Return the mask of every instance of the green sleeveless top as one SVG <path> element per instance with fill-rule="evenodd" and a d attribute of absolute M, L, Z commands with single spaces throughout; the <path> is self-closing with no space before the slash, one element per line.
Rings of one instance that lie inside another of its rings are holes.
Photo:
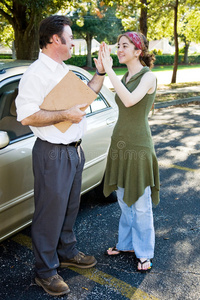
<path fill-rule="evenodd" d="M 152 94 L 147 94 L 136 104 L 130 107 L 125 107 L 123 103 L 117 95 L 115 96 L 116 102 L 119 108 L 119 116 L 113 132 L 107 160 L 107 164 L 104 183 L 104 194 L 106 197 L 112 192 L 117 189 L 118 186 L 124 188 L 124 202 L 129 206 L 135 203 L 144 193 L 145 187 L 150 186 L 152 194 L 151 193 L 152 201 L 156 206 L 159 202 L 159 173 L 158 164 L 155 152 L 150 129 L 148 122 L 148 116 L 154 101 L 156 93 L 156 91 Z M 143 74 L 150 71 L 148 67 L 143 67 L 141 71 L 135 75 L 126 83 L 126 77 L 128 74 L 127 72 L 122 79 L 122 82 L 131 93 L 139 84 Z"/>

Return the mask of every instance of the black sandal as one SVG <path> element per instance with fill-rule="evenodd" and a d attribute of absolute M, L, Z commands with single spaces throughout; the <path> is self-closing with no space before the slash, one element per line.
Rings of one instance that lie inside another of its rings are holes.
<path fill-rule="evenodd" d="M 152 266 L 152 260 L 150 259 L 146 259 L 146 260 L 142 262 L 141 259 L 137 258 L 137 262 L 141 264 L 142 265 L 148 262 L 150 262 L 150 267 L 147 269 L 138 269 L 138 268 L 137 266 L 137 271 L 143 273 L 149 272 L 151 270 Z"/>

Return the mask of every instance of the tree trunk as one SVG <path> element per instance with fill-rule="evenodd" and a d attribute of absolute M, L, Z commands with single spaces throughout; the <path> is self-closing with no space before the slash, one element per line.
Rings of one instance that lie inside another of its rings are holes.
<path fill-rule="evenodd" d="M 146 37 L 147 35 L 147 0 L 141 0 L 141 6 L 140 21 L 140 32 L 144 34 Z"/>
<path fill-rule="evenodd" d="M 16 54 L 16 58 L 18 59 L 29 60 L 34 60 L 38 58 L 39 49 L 38 38 L 38 25 L 41 18 L 40 14 L 33 9 L 27 14 L 26 6 L 22 4 L 17 0 L 16 0 L 14 1 L 13 2 L 13 20 L 12 24 L 14 31 L 15 39 L 14 43 Z"/>
<path fill-rule="evenodd" d="M 87 48 L 87 67 L 91 69 L 92 69 L 92 58 L 91 54 L 92 42 L 92 36 L 91 34 L 87 34 L 86 38 Z"/>
<path fill-rule="evenodd" d="M 189 42 L 185 42 L 185 46 L 184 57 L 184 63 L 187 64 L 188 64 L 188 55 L 189 47 L 190 43 Z"/>
<path fill-rule="evenodd" d="M 35 25 L 33 29 L 29 31 L 23 32 L 18 28 L 15 29 L 15 45 L 16 57 L 17 59 L 26 60 L 34 60 L 38 58 L 39 49 L 38 36 L 38 29 Z"/>
<path fill-rule="evenodd" d="M 174 9 L 174 36 L 175 46 L 175 50 L 174 63 L 173 72 L 172 76 L 171 83 L 176 83 L 176 77 L 178 66 L 178 61 L 179 47 L 178 42 L 177 25 L 178 8 L 179 1 L 178 3 L 178 0 L 176 0 L 176 3 Z"/>

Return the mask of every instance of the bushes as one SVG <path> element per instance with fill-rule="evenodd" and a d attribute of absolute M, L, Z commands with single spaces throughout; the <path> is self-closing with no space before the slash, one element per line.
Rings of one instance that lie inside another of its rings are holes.
<path fill-rule="evenodd" d="M 188 56 L 188 63 L 191 64 L 199 64 L 200 62 L 200 55 L 191 55 L 193 56 Z"/>
<path fill-rule="evenodd" d="M 67 64 L 75 65 L 81 67 L 86 67 L 87 62 L 87 58 L 86 55 L 73 55 L 68 61 L 67 59 Z M 163 54 L 165 55 L 155 55 L 156 59 L 156 60 L 154 63 L 154 65 L 173 65 L 174 61 L 174 55 L 167 55 Z M 200 54 L 189 55 L 188 58 L 188 64 L 200 64 Z M 116 54 L 111 54 L 111 56 L 113 60 L 113 66 L 115 67 L 119 67 L 124 66 L 119 63 L 119 62 Z M 0 59 L 10 59 L 13 57 L 9 54 L 0 54 Z M 180 64 L 184 62 L 184 56 L 183 54 L 179 54 L 179 58 L 178 63 Z M 92 58 L 92 62 L 94 68 L 95 66 L 93 60 L 94 57 L 97 58 L 97 55 L 93 55 Z"/>
<path fill-rule="evenodd" d="M 155 60 L 154 65 L 173 65 L 174 61 L 174 55 L 155 55 L 156 61 Z M 183 62 L 184 56 L 179 54 L 178 63 L 181 64 Z"/>
<path fill-rule="evenodd" d="M 174 55 L 155 55 L 156 59 L 156 60 L 154 63 L 154 65 L 173 65 L 174 61 Z M 67 64 L 70 64 L 75 65 L 81 67 L 86 67 L 86 61 L 87 63 L 86 56 L 87 55 L 78 55 L 74 56 L 74 54 L 68 61 L 67 59 Z M 192 55 L 188 56 L 188 63 L 191 64 L 200 64 L 200 55 Z M 113 66 L 115 67 L 119 67 L 124 66 L 120 64 L 118 60 L 117 55 L 113 54 L 111 54 L 111 56 L 113 60 Z M 180 64 L 184 62 L 184 56 L 183 54 L 179 54 L 179 56 L 178 63 Z M 97 58 L 97 55 L 93 55 L 92 58 L 92 62 L 94 68 L 95 66 L 93 60 L 94 57 Z"/>
<path fill-rule="evenodd" d="M 152 53 L 155 55 L 162 55 L 163 53 L 164 52 L 160 49 L 156 50 L 158 49 L 154 49 L 151 51 L 149 52 Z"/>
<path fill-rule="evenodd" d="M 73 55 L 71 58 L 66 61 L 65 62 L 65 63 L 81 67 L 86 67 L 87 62 L 87 58 L 86 55 Z M 111 56 L 113 60 L 113 66 L 115 67 L 119 67 L 123 66 L 119 63 L 117 56 L 118 55 L 115 55 L 111 54 Z M 93 59 L 98 57 L 98 55 L 92 55 L 92 65 L 95 69 L 95 65 Z"/>
<path fill-rule="evenodd" d="M 0 59 L 12 59 L 12 55 L 10 54 L 0 54 Z"/>
<path fill-rule="evenodd" d="M 86 59 L 86 55 L 73 55 L 69 60 L 65 61 L 65 63 L 81 67 L 85 67 L 86 65 L 87 60 Z"/>
<path fill-rule="evenodd" d="M 65 61 L 65 63 L 81 67 L 86 67 L 87 62 L 87 58 L 86 55 L 73 55 L 69 60 Z M 111 55 L 113 59 L 113 66 L 118 67 L 122 66 L 119 62 L 117 56 L 118 55 L 112 55 L 111 53 Z M 97 53 L 96 55 L 92 55 L 92 64 L 94 68 L 95 66 L 93 59 L 98 57 Z"/>
<path fill-rule="evenodd" d="M 155 65 L 173 65 L 174 61 L 174 55 L 156 55 L 156 60 L 154 64 Z M 189 55 L 188 58 L 188 64 L 200 64 L 200 55 Z M 184 63 L 184 54 L 179 54 L 178 63 L 180 64 Z"/>

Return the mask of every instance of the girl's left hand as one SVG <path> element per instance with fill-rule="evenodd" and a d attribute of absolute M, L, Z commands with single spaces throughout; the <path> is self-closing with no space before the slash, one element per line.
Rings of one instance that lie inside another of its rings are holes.
<path fill-rule="evenodd" d="M 103 48 L 101 54 L 101 59 L 105 70 L 107 73 L 107 71 L 110 67 L 111 69 L 113 65 L 113 61 L 110 55 L 110 50 L 107 44 L 105 43 L 103 43 Z"/>
<path fill-rule="evenodd" d="M 99 49 L 98 58 L 99 59 L 94 58 L 94 60 L 95 66 L 99 73 L 105 73 L 105 71 L 102 61 L 102 56 L 103 44 L 101 44 Z"/>

